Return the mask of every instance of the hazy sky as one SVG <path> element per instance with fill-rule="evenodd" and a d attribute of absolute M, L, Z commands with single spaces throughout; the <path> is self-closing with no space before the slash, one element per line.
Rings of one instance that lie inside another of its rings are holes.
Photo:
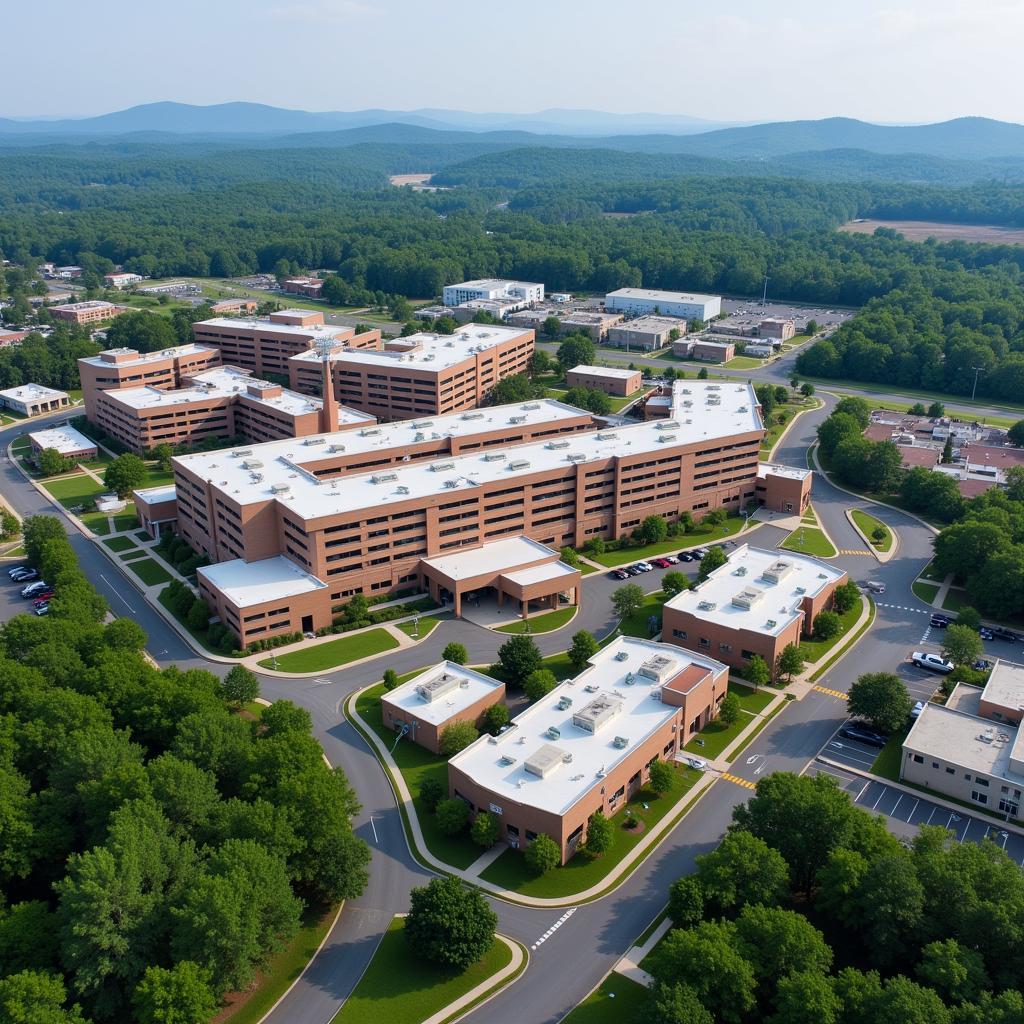
<path fill-rule="evenodd" d="M 525 0 L 502 4 L 466 0 L 140 0 L 126 6 L 51 0 L 42 11 L 33 4 L 4 5 L 4 88 L 0 116 L 95 114 L 162 99 L 206 104 L 239 99 L 318 110 L 438 107 L 512 112 L 564 107 L 688 114 L 715 120 L 764 120 L 845 115 L 880 121 L 925 121 L 972 114 L 1024 120 L 1021 44 L 1024 39 L 1023 0 L 614 0 Z"/>

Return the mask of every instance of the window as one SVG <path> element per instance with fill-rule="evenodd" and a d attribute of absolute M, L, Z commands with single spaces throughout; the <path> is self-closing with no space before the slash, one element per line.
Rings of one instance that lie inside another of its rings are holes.
<path fill-rule="evenodd" d="M 528 842 L 533 842 L 537 837 L 537 833 L 531 830 L 527 829 L 525 833 L 525 837 Z"/>
<path fill-rule="evenodd" d="M 728 653 L 732 651 L 732 645 L 728 643 L 724 642 L 719 642 L 719 651 Z"/>
<path fill-rule="evenodd" d="M 1006 798 L 1000 798 L 998 808 L 1001 813 L 1016 817 L 1019 813 L 1019 801 Z"/>
<path fill-rule="evenodd" d="M 989 787 L 989 780 L 981 777 L 976 777 L 974 781 L 976 786 L 987 788 Z"/>
<path fill-rule="evenodd" d="M 971 781 L 972 777 L 970 773 L 965 773 L 963 778 L 967 781 Z"/>
<path fill-rule="evenodd" d="M 988 804 L 988 795 L 975 790 L 971 794 L 971 799 L 980 804 Z"/>
<path fill-rule="evenodd" d="M 683 630 L 679 629 L 673 629 L 673 636 L 678 639 L 687 640 L 687 632 Z"/>
<path fill-rule="evenodd" d="M 710 649 L 710 642 L 708 638 L 701 637 L 698 641 L 699 647 L 706 649 Z"/>
<path fill-rule="evenodd" d="M 937 770 L 940 767 L 938 762 L 934 761 L 930 764 L 932 768 Z"/>
<path fill-rule="evenodd" d="M 951 774 L 951 775 L 955 774 L 955 769 L 952 767 L 946 767 L 945 771 L 946 771 L 947 774 Z"/>
<path fill-rule="evenodd" d="M 923 755 L 915 754 L 912 757 L 914 763 L 922 764 L 924 761 Z"/>

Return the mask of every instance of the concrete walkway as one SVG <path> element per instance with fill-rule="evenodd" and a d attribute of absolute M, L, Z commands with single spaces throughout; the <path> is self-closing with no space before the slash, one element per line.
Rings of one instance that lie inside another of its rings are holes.
<path fill-rule="evenodd" d="M 654 980 L 653 976 L 638 966 L 642 961 L 673 926 L 672 920 L 666 917 L 643 943 L 632 947 L 615 965 L 614 971 L 646 987 L 652 987 Z"/>
<path fill-rule="evenodd" d="M 483 853 L 470 865 L 465 870 L 467 876 L 472 877 L 479 876 L 485 870 L 509 848 L 505 842 L 499 842 Z"/>
<path fill-rule="evenodd" d="M 460 1011 L 470 1007 L 482 996 L 487 995 L 489 999 L 483 999 L 473 1010 L 484 1004 L 504 987 L 504 983 L 518 973 L 527 956 L 522 946 L 498 933 L 495 938 L 507 946 L 511 952 L 513 958 L 502 970 L 491 976 L 457 999 L 423 1021 L 422 1024 L 443 1024 L 443 1022 L 456 1020 L 461 1016 Z"/>

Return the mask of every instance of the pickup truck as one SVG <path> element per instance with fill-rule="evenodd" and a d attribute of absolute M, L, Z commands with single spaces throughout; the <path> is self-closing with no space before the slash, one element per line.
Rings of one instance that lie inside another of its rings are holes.
<path fill-rule="evenodd" d="M 952 672 L 955 666 L 952 662 L 947 661 L 937 654 L 914 651 L 910 659 L 913 664 L 924 669 L 946 675 Z"/>

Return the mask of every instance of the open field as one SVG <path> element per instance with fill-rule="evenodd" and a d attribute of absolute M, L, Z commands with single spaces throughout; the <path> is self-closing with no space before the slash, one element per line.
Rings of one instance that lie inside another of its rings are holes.
<path fill-rule="evenodd" d="M 838 229 L 845 232 L 870 234 L 880 227 L 896 230 L 909 241 L 921 241 L 933 237 L 940 241 L 962 240 L 970 242 L 994 244 L 1024 244 L 1024 229 L 987 225 L 977 225 L 905 220 L 879 220 L 870 219 L 849 222 Z"/>
<path fill-rule="evenodd" d="M 397 174 L 389 176 L 389 183 L 395 186 L 414 185 L 423 185 L 428 183 L 433 176 L 431 173 L 410 173 L 406 174 Z"/>

